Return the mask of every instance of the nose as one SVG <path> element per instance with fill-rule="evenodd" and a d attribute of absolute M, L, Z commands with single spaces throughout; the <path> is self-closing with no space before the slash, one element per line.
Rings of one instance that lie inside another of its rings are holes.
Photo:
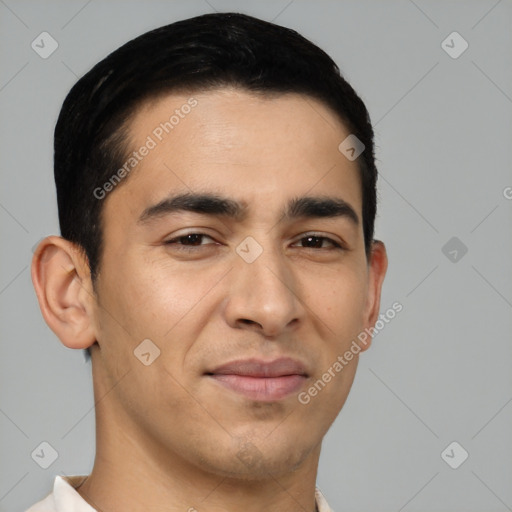
<path fill-rule="evenodd" d="M 232 328 L 252 330 L 259 332 L 266 337 L 275 337 L 284 332 L 295 329 L 302 320 L 304 313 L 304 308 L 300 299 L 297 280 L 284 255 L 280 254 L 279 248 L 264 248 L 262 253 L 250 263 L 235 253 L 235 264 L 233 270 L 229 273 L 230 279 L 229 290 L 224 312 L 227 322 Z"/>

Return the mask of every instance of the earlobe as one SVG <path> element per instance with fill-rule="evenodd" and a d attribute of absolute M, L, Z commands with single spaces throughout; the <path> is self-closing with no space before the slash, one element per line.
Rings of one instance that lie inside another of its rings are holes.
<path fill-rule="evenodd" d="M 41 241 L 32 259 L 31 274 L 33 283 L 43 317 L 48 325 L 66 347 L 77 349 L 83 349 L 92 345 L 96 340 L 94 329 L 94 297 L 87 260 L 74 244 L 58 236 L 49 236 Z"/>
<path fill-rule="evenodd" d="M 373 240 L 368 271 L 368 284 L 367 299 L 364 323 L 364 328 L 365 332 L 373 332 L 372 330 L 379 317 L 381 294 L 382 287 L 385 276 L 387 270 L 388 262 L 386 251 L 384 243 L 378 240 Z M 371 344 L 371 337 L 368 337 L 368 341 L 361 347 L 363 351 L 369 348 Z"/>

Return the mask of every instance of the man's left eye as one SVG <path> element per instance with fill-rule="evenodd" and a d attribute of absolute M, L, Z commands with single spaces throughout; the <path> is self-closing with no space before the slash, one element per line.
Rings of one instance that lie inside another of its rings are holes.
<path fill-rule="evenodd" d="M 316 235 L 308 235 L 301 238 L 298 242 L 306 241 L 306 246 L 303 245 L 304 248 L 322 249 L 325 241 L 333 247 L 337 249 L 344 249 L 339 243 L 328 237 Z"/>

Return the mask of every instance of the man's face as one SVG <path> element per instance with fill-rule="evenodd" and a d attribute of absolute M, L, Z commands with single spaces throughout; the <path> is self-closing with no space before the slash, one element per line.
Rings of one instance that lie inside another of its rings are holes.
<path fill-rule="evenodd" d="M 357 355 L 305 404 L 298 400 L 350 347 L 353 340 L 369 323 L 372 274 L 365 255 L 362 225 L 362 201 L 357 163 L 348 160 L 337 147 L 350 134 L 328 108 L 309 97 L 289 94 L 270 99 L 231 89 L 194 94 L 197 105 L 184 109 L 190 97 L 176 94 L 154 101 L 138 111 L 131 123 L 133 150 L 155 143 L 126 179 L 104 199 L 103 224 L 105 244 L 97 286 L 98 298 L 94 322 L 99 349 L 93 355 L 95 386 L 107 397 L 96 406 L 103 425 L 122 427 L 124 435 L 158 449 L 156 453 L 222 474 L 254 477 L 294 470 L 315 450 L 345 402 L 355 375 Z M 165 207 L 163 201 L 182 194 L 215 195 L 239 204 L 241 211 L 213 202 L 189 201 L 187 209 Z M 341 207 L 337 213 L 306 201 L 301 211 L 287 208 L 290 202 L 305 197 L 343 201 L 356 212 L 358 223 Z M 168 133 L 157 128 L 179 109 L 179 120 Z M 145 339 L 144 356 L 136 349 Z M 149 365 L 155 354 L 154 344 L 161 354 Z"/>

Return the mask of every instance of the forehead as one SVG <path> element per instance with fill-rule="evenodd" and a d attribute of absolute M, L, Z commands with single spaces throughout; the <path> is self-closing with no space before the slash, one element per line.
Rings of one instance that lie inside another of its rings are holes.
<path fill-rule="evenodd" d="M 361 206 L 359 170 L 356 161 L 350 161 L 338 150 L 338 146 L 350 133 L 338 117 L 331 109 L 312 97 L 296 94 L 264 96 L 232 88 L 222 88 L 211 91 L 187 94 L 175 93 L 144 103 L 132 117 L 129 127 L 132 154 L 127 155 L 135 165 L 131 168 L 127 166 L 129 177 L 122 186 L 108 197 L 108 207 L 128 207 L 134 215 L 175 191 L 190 192 L 209 190 L 233 197 L 245 203 L 266 204 L 268 214 L 274 204 L 281 203 L 288 198 L 308 193 L 325 194 L 337 191 L 360 212 Z"/>

